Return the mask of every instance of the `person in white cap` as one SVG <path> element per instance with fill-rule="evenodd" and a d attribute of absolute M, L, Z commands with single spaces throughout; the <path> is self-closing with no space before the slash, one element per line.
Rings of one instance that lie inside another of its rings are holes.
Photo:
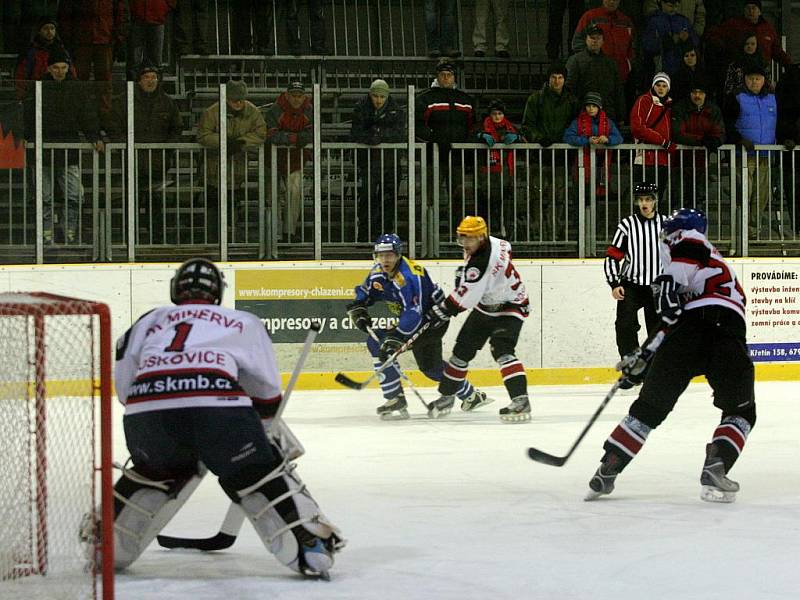
<path fill-rule="evenodd" d="M 357 163 L 361 184 L 359 192 L 358 219 L 358 241 L 374 240 L 376 236 L 385 231 L 394 231 L 398 228 L 393 220 L 396 195 L 396 150 L 379 148 L 369 150 L 359 150 Z M 367 94 L 358 101 L 353 109 L 350 134 L 350 138 L 353 142 L 374 146 L 385 143 L 395 143 L 405 141 L 405 112 L 391 96 L 389 86 L 384 79 L 376 79 L 372 83 Z"/>
<path fill-rule="evenodd" d="M 671 113 L 672 101 L 669 96 L 670 78 L 665 72 L 659 72 L 653 77 L 651 89 L 636 100 L 630 113 L 631 132 L 636 142 L 659 146 L 664 150 L 649 150 L 639 151 L 634 161 L 636 168 L 636 178 L 658 184 L 659 196 L 666 187 L 670 159 L 679 149 L 672 140 L 671 123 Z"/>

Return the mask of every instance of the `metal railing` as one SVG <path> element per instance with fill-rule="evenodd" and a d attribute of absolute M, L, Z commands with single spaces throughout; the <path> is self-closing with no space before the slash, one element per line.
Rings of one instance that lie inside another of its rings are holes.
<path fill-rule="evenodd" d="M 0 170 L 0 261 L 13 263 L 28 262 L 175 260 L 198 253 L 226 259 L 333 259 L 370 257 L 373 238 L 386 231 L 396 231 L 407 241 L 410 257 L 459 257 L 454 230 L 463 215 L 479 213 L 487 218 L 492 234 L 510 239 L 519 257 L 602 257 L 619 221 L 636 210 L 632 183 L 644 178 L 656 182 L 661 190 L 660 212 L 667 213 L 680 206 L 697 206 L 709 215 L 709 238 L 729 255 L 800 255 L 798 150 L 787 151 L 780 146 L 760 146 L 748 156 L 742 148 L 727 145 L 712 153 L 701 147 L 685 147 L 672 156 L 659 147 L 630 144 L 582 149 L 558 143 L 546 148 L 533 144 L 496 145 L 454 144 L 447 150 L 414 140 L 414 87 L 407 88 L 408 121 L 406 142 L 372 146 L 322 141 L 317 127 L 314 142 L 305 147 L 255 146 L 239 159 L 219 161 L 227 146 L 224 126 L 220 132 L 221 148 L 214 149 L 191 143 L 142 144 L 135 141 L 132 83 L 128 95 L 128 142 L 106 144 L 104 154 L 88 143 L 28 143 L 28 168 Z M 320 85 L 314 85 L 314 122 L 321 120 Z M 221 124 L 227 123 L 224 85 L 219 87 Z M 662 167 L 640 164 L 665 159 Z"/>

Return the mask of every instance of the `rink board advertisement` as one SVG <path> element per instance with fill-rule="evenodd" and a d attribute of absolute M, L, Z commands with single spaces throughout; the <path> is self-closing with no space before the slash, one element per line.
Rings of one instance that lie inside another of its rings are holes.
<path fill-rule="evenodd" d="M 318 343 L 346 343 L 364 341 L 364 334 L 352 326 L 345 307 L 354 300 L 354 288 L 362 282 L 368 273 L 368 269 L 296 269 L 276 271 L 261 269 L 236 270 L 235 308 L 253 313 L 263 320 L 273 342 L 277 344 L 304 342 L 307 330 L 313 321 L 319 323 L 321 328 L 317 338 Z M 389 315 L 384 303 L 371 308 L 374 328 L 385 328 L 395 321 Z"/>
<path fill-rule="evenodd" d="M 755 362 L 800 362 L 800 265 L 790 263 L 780 264 L 763 264 L 756 263 L 743 267 L 742 284 L 746 294 L 749 320 L 748 327 L 748 346 L 751 358 Z"/>
<path fill-rule="evenodd" d="M 372 261 L 220 263 L 229 286 L 222 301 L 225 306 L 243 309 L 260 316 L 272 334 L 280 369 L 285 375 L 292 371 L 311 320 L 321 320 L 323 328 L 309 356 L 300 386 L 317 388 L 336 387 L 332 377 L 340 370 L 368 373 L 373 363 L 365 347 L 366 335 L 353 329 L 345 312 L 355 287 L 366 277 Z M 602 260 L 594 259 L 514 260 L 529 294 L 531 311 L 522 328 L 516 354 L 528 370 L 530 384 L 550 384 L 611 382 L 615 376 L 613 365 L 618 360 L 614 330 L 615 304 L 604 278 Z M 0 289 L 7 291 L 44 291 L 105 302 L 111 307 L 113 338 L 119 337 L 145 312 L 169 303 L 169 282 L 178 263 L 135 264 L 0 266 Z M 748 299 L 748 345 L 760 380 L 800 380 L 800 259 L 785 258 L 730 259 Z M 470 372 L 493 386 L 501 384 L 497 367 L 487 346 L 470 363 Z M 452 288 L 453 274 L 460 261 L 425 261 L 420 262 L 448 293 Z M 444 340 L 444 356 L 448 358 L 465 318 L 464 314 L 453 318 Z M 377 327 L 389 325 L 391 316 L 383 303 L 369 308 Z M 415 373 L 414 357 L 404 356 L 401 361 L 420 386 L 432 383 Z"/>

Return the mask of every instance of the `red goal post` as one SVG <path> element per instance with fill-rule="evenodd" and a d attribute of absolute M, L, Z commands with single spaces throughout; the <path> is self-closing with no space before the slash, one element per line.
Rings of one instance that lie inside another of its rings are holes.
<path fill-rule="evenodd" d="M 0 595 L 4 600 L 18 598 L 113 598 L 113 498 L 112 475 L 112 352 L 110 311 L 106 304 L 40 292 L 0 293 L 0 524 Z"/>

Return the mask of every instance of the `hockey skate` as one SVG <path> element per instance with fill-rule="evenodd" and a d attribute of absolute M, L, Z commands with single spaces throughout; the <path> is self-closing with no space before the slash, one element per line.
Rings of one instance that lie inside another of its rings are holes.
<path fill-rule="evenodd" d="M 721 458 L 717 456 L 716 447 L 712 444 L 708 444 L 707 449 L 707 455 L 701 476 L 701 499 L 708 502 L 725 503 L 731 503 L 735 501 L 736 494 L 740 488 L 739 484 L 726 476 L 724 464 Z"/>
<path fill-rule="evenodd" d="M 613 492 L 615 479 L 619 473 L 617 467 L 618 463 L 618 459 L 614 454 L 609 454 L 600 465 L 589 483 L 590 490 L 584 498 L 585 501 L 591 501 L 596 499 L 603 495 L 607 495 Z"/>
<path fill-rule="evenodd" d="M 440 418 L 449 414 L 454 406 L 455 396 L 451 395 L 446 396 L 442 396 L 428 404 L 428 418 Z"/>
<path fill-rule="evenodd" d="M 487 396 L 485 392 L 473 388 L 473 392 L 466 398 L 462 399 L 461 406 L 461 410 L 467 412 L 471 411 L 485 405 L 492 403 L 494 399 Z"/>
<path fill-rule="evenodd" d="M 401 392 L 396 396 L 388 400 L 382 405 L 375 410 L 382 420 L 402 420 L 410 418 L 407 409 L 407 402 L 403 393 Z"/>
<path fill-rule="evenodd" d="M 527 422 L 532 418 L 530 412 L 531 410 L 529 400 L 527 396 L 517 396 L 511 400 L 511 404 L 499 410 L 499 415 L 501 420 L 508 423 Z"/>

